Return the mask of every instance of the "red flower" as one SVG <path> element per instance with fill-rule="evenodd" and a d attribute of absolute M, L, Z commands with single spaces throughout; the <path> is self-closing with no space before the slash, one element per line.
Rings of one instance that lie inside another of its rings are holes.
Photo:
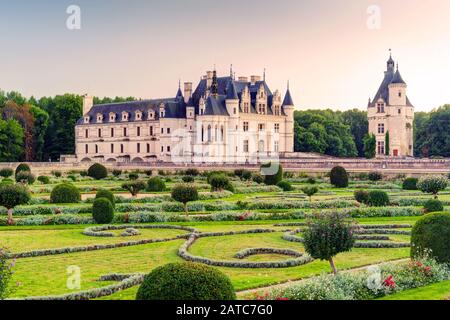
<path fill-rule="evenodd" d="M 388 276 L 383 282 L 384 286 L 385 286 L 391 289 L 395 288 L 396 284 L 394 280 L 392 275 Z"/>
<path fill-rule="evenodd" d="M 281 297 L 276 299 L 278 301 L 290 301 L 288 300 L 290 299 Z"/>

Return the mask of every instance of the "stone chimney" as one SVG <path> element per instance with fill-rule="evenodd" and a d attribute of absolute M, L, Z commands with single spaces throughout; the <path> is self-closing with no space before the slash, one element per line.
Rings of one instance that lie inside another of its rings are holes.
<path fill-rule="evenodd" d="M 238 79 L 239 82 L 248 82 L 248 77 L 246 77 L 240 76 Z"/>
<path fill-rule="evenodd" d="M 184 85 L 184 95 L 185 103 L 189 103 L 188 102 L 192 95 L 192 82 L 185 82 Z"/>
<path fill-rule="evenodd" d="M 252 85 L 259 81 L 261 81 L 261 77 L 256 75 L 252 75 L 251 78 L 251 83 Z"/>
<path fill-rule="evenodd" d="M 207 89 L 209 89 L 211 87 L 212 83 L 213 75 L 213 71 L 207 71 L 206 75 L 207 85 Z"/>
<path fill-rule="evenodd" d="M 83 96 L 83 115 L 86 115 L 92 108 L 94 103 L 93 102 L 94 98 L 92 96 L 88 96 L 87 94 Z"/>

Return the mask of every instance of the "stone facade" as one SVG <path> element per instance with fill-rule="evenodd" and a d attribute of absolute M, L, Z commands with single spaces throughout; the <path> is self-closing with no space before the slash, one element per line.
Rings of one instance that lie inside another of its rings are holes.
<path fill-rule="evenodd" d="M 376 135 L 376 151 L 377 157 L 391 156 L 392 157 L 413 157 L 414 152 L 413 147 L 413 135 L 414 107 L 409 100 L 407 94 L 407 85 L 401 76 L 398 67 L 395 71 L 395 63 L 391 56 L 387 63 L 387 68 L 384 79 L 374 99 L 369 102 L 368 109 L 369 133 Z"/>
<path fill-rule="evenodd" d="M 83 108 L 84 116 L 76 124 L 76 161 L 117 162 L 152 162 L 159 161 L 179 163 L 255 163 L 275 158 L 281 153 L 293 152 L 294 142 L 294 104 L 288 88 L 283 101 L 279 91 L 271 92 L 265 80 L 253 75 L 250 80 L 242 77 L 235 81 L 232 71 L 229 77 L 218 77 L 215 71 L 206 73 L 194 92 L 191 83 L 184 83 L 184 94 L 180 87 L 175 98 L 147 100 L 113 104 L 94 105 L 92 97 L 85 97 Z"/>

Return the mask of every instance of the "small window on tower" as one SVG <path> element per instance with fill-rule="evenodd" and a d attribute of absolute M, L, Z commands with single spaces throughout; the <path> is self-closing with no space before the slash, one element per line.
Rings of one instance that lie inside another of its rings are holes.
<path fill-rule="evenodd" d="M 398 109 L 398 114 L 401 114 L 401 109 Z"/>
<path fill-rule="evenodd" d="M 402 93 L 400 91 L 398 94 L 399 97 L 402 97 Z"/>

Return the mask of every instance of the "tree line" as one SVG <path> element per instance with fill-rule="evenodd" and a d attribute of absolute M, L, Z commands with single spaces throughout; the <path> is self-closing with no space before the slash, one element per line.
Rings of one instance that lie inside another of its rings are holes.
<path fill-rule="evenodd" d="M 75 138 L 74 128 L 76 123 L 82 116 L 82 96 L 73 94 L 67 94 L 37 99 L 33 97 L 27 98 L 15 91 L 5 92 L 0 90 L 0 162 L 35 161 L 58 161 L 61 154 L 75 154 Z M 364 157 L 371 158 L 375 156 L 375 144 L 374 137 L 368 135 L 368 121 L 366 112 L 356 109 L 343 112 L 329 110 L 316 110 L 296 111 L 294 115 L 294 148 L 296 152 L 312 152 L 339 157 Z M 420 157 L 450 157 L 450 105 L 446 105 L 431 112 L 418 112 L 414 121 L 415 137 L 415 156 Z M 95 96 L 93 104 L 113 103 L 137 100 L 133 97 L 99 98 Z"/>

